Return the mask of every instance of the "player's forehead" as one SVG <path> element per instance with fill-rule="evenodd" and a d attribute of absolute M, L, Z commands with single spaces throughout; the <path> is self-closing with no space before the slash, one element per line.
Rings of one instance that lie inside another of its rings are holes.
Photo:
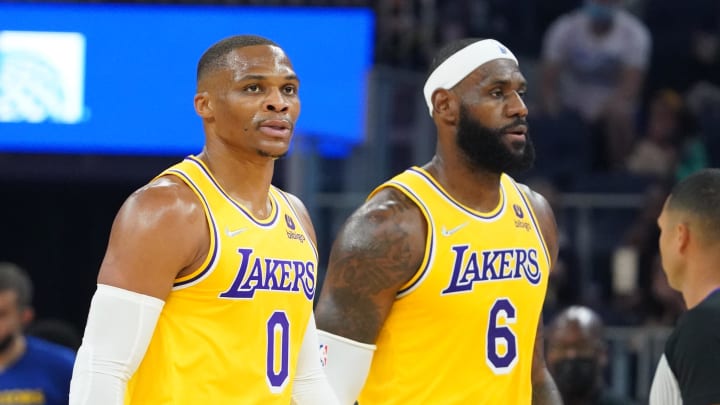
<path fill-rule="evenodd" d="M 236 78 L 248 75 L 266 75 L 291 76 L 296 74 L 290 60 L 284 51 L 279 47 L 272 45 L 253 45 L 235 49 L 226 55 L 226 65 L 233 73 Z"/>

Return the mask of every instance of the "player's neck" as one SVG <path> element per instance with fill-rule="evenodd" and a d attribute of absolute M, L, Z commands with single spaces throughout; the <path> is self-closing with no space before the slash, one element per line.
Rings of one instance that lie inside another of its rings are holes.
<path fill-rule="evenodd" d="M 223 190 L 234 200 L 249 210 L 258 218 L 264 218 L 270 214 L 269 191 L 274 171 L 274 160 L 270 158 L 258 157 L 254 159 L 247 159 L 223 153 L 208 153 L 207 148 L 198 156 L 208 167 L 213 176 Z"/>
<path fill-rule="evenodd" d="M 436 155 L 424 168 L 430 173 L 451 196 L 464 205 L 481 212 L 487 212 L 496 208 L 500 201 L 500 182 L 501 174 L 473 170 L 455 159 L 446 159 Z"/>
<path fill-rule="evenodd" d="M 13 364 L 24 354 L 26 350 L 27 344 L 26 340 L 24 336 L 20 335 L 21 336 L 16 337 L 4 352 L 0 353 L 0 372 L 3 371 Z"/>
<path fill-rule="evenodd" d="M 688 280 L 681 290 L 688 310 L 698 305 L 717 290 L 720 289 L 720 276 L 715 273 L 701 273 L 697 272 L 693 273 L 689 273 L 695 276 Z"/>

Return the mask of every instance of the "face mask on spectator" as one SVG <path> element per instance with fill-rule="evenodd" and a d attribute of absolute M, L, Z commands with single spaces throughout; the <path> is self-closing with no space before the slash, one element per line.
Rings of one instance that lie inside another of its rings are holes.
<path fill-rule="evenodd" d="M 553 375 L 558 388 L 565 398 L 576 398 L 578 399 L 587 398 L 594 394 L 598 378 L 599 368 L 597 359 L 593 357 L 577 357 L 559 360 L 554 366 Z"/>
<path fill-rule="evenodd" d="M 593 1 L 589 1 L 584 5 L 584 10 L 589 17 L 592 22 L 599 24 L 608 24 L 612 23 L 614 17 L 617 10 L 615 6 L 607 4 L 601 4 Z"/>

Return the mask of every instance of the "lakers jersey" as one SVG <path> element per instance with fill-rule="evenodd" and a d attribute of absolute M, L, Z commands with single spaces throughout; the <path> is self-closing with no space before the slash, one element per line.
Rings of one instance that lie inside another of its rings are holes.
<path fill-rule="evenodd" d="M 317 270 L 317 252 L 285 194 L 272 186 L 268 195 L 273 209 L 267 219 L 256 218 L 222 189 L 202 162 L 192 156 L 165 171 L 162 175 L 176 176 L 190 187 L 202 204 L 209 225 L 210 247 L 206 260 L 196 271 L 177 279 L 161 313 L 147 352 L 135 374 L 130 378 L 125 404 L 159 405 L 238 404 L 289 404 L 292 384 L 301 343 L 312 312 L 312 302 L 315 291 Z"/>
<path fill-rule="evenodd" d="M 550 257 L 528 199 L 509 176 L 503 174 L 500 184 L 501 197 L 498 205 L 491 212 L 478 212 L 457 202 L 423 169 L 414 167 L 397 176 L 374 191 L 387 187 L 397 188 L 419 206 L 428 224 L 428 232 L 423 263 L 415 276 L 401 289 L 380 333 L 368 378 L 359 398 L 359 405 L 396 404 L 531 404 L 531 370 L 536 329 L 544 299 L 550 266 Z"/>

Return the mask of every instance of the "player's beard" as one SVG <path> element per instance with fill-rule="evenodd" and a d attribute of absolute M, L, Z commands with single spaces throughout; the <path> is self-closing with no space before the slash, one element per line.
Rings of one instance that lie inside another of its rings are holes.
<path fill-rule="evenodd" d="M 288 152 L 282 153 L 284 154 L 275 155 L 260 149 L 256 150 L 260 156 L 264 157 L 268 157 L 273 159 L 276 160 L 284 158 L 288 155 Z"/>
<path fill-rule="evenodd" d="M 504 144 L 502 139 L 507 130 L 522 125 L 528 126 L 526 120 L 518 117 L 512 124 L 497 129 L 486 127 L 470 116 L 466 107 L 461 105 L 458 125 L 456 142 L 470 164 L 477 169 L 497 173 L 519 171 L 531 168 L 535 158 L 535 150 L 528 132 L 525 136 L 525 144 L 519 152 L 517 147 L 513 150 L 508 146 Z"/>

